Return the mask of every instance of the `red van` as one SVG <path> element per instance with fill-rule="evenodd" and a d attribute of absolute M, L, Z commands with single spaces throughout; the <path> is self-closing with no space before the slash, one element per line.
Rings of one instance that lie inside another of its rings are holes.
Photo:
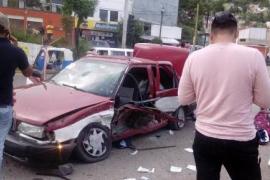
<path fill-rule="evenodd" d="M 172 46 L 155 44 L 145 43 L 137 43 L 134 48 L 134 52 L 133 56 L 139 58 L 149 59 L 155 61 L 167 61 L 171 62 L 173 66 L 176 71 L 178 76 L 181 76 L 183 67 L 186 60 L 189 54 L 189 53 L 188 49 L 177 47 Z"/>

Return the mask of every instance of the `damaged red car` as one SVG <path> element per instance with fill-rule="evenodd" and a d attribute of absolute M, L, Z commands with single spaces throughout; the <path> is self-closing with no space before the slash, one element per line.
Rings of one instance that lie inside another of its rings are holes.
<path fill-rule="evenodd" d="M 16 97 L 17 101 L 14 107 L 15 113 L 13 127 L 9 134 L 5 143 L 5 152 L 10 155 L 25 160 L 66 161 L 74 153 L 80 160 L 90 163 L 99 161 L 108 157 L 112 148 L 112 142 L 127 138 L 136 135 L 148 133 L 167 126 L 176 130 L 183 128 L 186 119 L 188 118 L 182 107 L 180 107 L 177 98 L 177 91 L 179 79 L 171 63 L 167 62 L 160 62 L 137 58 L 100 57 L 96 57 L 85 57 L 71 64 L 57 74 L 49 81 L 43 84 L 37 85 L 31 85 L 16 90 Z"/>

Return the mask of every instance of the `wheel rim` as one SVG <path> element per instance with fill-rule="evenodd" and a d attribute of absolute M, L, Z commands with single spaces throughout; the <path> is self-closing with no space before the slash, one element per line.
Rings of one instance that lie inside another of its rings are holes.
<path fill-rule="evenodd" d="M 185 114 L 182 108 L 180 108 L 177 115 L 178 120 L 177 123 L 178 127 L 180 128 L 184 127 L 185 121 Z"/>
<path fill-rule="evenodd" d="M 85 151 L 91 156 L 95 157 L 99 157 L 104 155 L 106 153 L 107 149 L 106 144 L 105 146 L 107 135 L 105 131 L 99 128 L 91 128 L 88 133 L 85 137 L 82 143 Z"/>

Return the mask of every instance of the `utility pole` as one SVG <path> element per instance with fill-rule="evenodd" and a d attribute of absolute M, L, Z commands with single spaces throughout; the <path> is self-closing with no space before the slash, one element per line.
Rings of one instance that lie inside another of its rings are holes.
<path fill-rule="evenodd" d="M 196 44 L 197 38 L 198 25 L 199 15 L 199 9 L 200 7 L 198 2 L 197 7 L 196 16 L 195 23 L 195 27 L 193 41 L 193 46 L 197 45 Z"/>
<path fill-rule="evenodd" d="M 125 0 L 124 11 L 124 16 L 123 27 L 122 42 L 122 48 L 126 48 L 127 34 L 128 22 L 129 14 L 128 9 L 129 3 L 128 5 L 129 0 Z"/>
<path fill-rule="evenodd" d="M 159 40 L 161 40 L 162 34 L 162 33 L 163 19 L 165 10 L 164 6 L 162 6 L 161 11 L 161 15 L 160 28 L 159 36 Z"/>

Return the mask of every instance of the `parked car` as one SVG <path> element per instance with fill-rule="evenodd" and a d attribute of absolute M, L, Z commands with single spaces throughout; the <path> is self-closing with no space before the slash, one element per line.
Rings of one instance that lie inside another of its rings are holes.
<path fill-rule="evenodd" d="M 178 84 L 179 80 L 170 62 L 160 62 L 137 58 L 115 57 L 108 57 L 99 56 L 95 57 L 86 57 L 71 64 L 61 71 L 50 80 L 44 84 L 36 85 L 31 85 L 16 90 L 16 97 L 17 101 L 14 107 L 15 113 L 13 127 L 9 134 L 5 143 L 5 152 L 17 158 L 26 159 L 53 161 L 66 161 L 74 152 L 80 160 L 89 163 L 100 161 L 106 159 L 110 154 L 112 147 L 112 142 L 128 138 L 137 135 L 151 132 L 167 126 L 175 130 L 181 129 L 184 125 L 186 117 L 184 110 L 179 105 L 177 94 Z"/>
<path fill-rule="evenodd" d="M 133 49 L 129 49 L 117 48 L 112 48 L 100 47 L 97 47 L 93 48 L 90 52 L 89 50 L 88 54 L 93 55 L 93 54 L 109 56 L 123 56 L 132 57 L 133 55 Z"/>

